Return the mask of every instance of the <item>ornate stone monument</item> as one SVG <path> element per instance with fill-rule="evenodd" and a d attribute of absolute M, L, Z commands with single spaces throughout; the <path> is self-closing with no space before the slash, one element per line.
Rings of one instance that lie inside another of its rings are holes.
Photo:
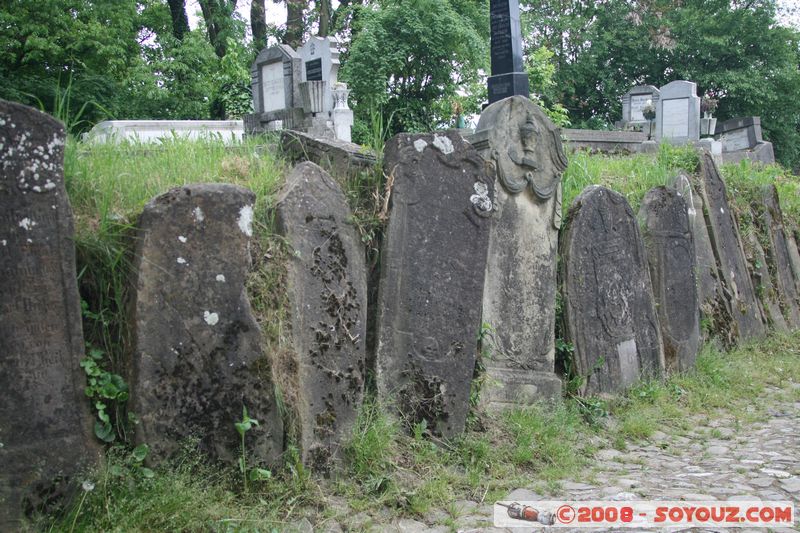
<path fill-rule="evenodd" d="M 324 38 L 313 36 L 297 51 L 286 45 L 274 46 L 261 51 L 252 66 L 252 90 L 254 101 L 254 113 L 244 118 L 245 134 L 251 135 L 273 130 L 289 129 L 303 132 L 317 138 L 332 139 L 350 142 L 353 114 L 347 104 L 348 91 L 346 85 L 338 82 L 339 56 L 338 41 L 332 37 Z"/>
<path fill-rule="evenodd" d="M 527 97 L 529 93 L 529 81 L 523 63 L 519 0 L 490 0 L 491 47 L 491 75 L 488 80 L 489 105 L 493 103 L 513 95 L 519 95 Z"/>
<path fill-rule="evenodd" d="M 488 376 L 481 395 L 488 405 L 514 405 L 555 398 L 561 393 L 561 381 L 554 373 L 554 337 L 557 241 L 561 218 L 561 175 L 567 164 L 558 129 L 538 106 L 525 97 L 514 96 L 488 106 L 481 115 L 476 134 L 469 139 L 484 159 L 491 164 L 495 180 L 495 198 L 483 300 L 483 321 L 493 328 L 493 340 L 488 347 L 492 355 L 484 362 Z"/>

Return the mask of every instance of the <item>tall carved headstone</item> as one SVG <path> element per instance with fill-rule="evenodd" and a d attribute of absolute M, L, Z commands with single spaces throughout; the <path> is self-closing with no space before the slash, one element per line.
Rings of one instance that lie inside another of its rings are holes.
<path fill-rule="evenodd" d="M 660 97 L 660 92 L 655 86 L 649 85 L 635 86 L 622 96 L 622 127 L 635 127 L 649 133 L 649 121 L 645 118 L 643 113 L 645 108 L 649 105 L 657 106 L 658 101 Z"/>
<path fill-rule="evenodd" d="M 495 199 L 483 300 L 483 322 L 492 327 L 491 356 L 484 361 L 488 378 L 482 390 L 482 398 L 490 405 L 529 404 L 538 400 L 554 399 L 561 394 L 561 381 L 554 373 L 554 339 L 557 243 L 561 217 L 561 175 L 567 164 L 558 130 L 541 109 L 527 98 L 515 96 L 489 106 L 482 113 L 476 134 L 469 139 L 486 161 L 491 162 L 495 172 Z"/>
<path fill-rule="evenodd" d="M 763 222 L 769 237 L 769 263 L 774 276 L 773 282 L 777 290 L 779 303 L 785 317 L 791 328 L 800 328 L 800 294 L 797 289 L 792 271 L 790 251 L 777 190 L 774 184 L 770 184 L 763 190 Z"/>
<path fill-rule="evenodd" d="M 681 172 L 672 180 L 671 187 L 685 199 L 687 216 L 690 222 L 696 265 L 695 272 L 701 320 L 707 322 L 709 331 L 704 328 L 703 334 L 715 335 L 731 344 L 734 339 L 727 339 L 726 333 L 730 330 L 731 315 L 723 303 L 722 289 L 718 267 L 704 217 L 704 207 L 702 195 L 695 191 L 693 179 L 685 173 Z"/>
<path fill-rule="evenodd" d="M 686 199 L 676 191 L 665 187 L 656 187 L 645 194 L 639 213 L 651 279 L 662 336 L 666 368 L 670 371 L 685 371 L 693 368 L 700 345 L 700 328 L 699 305 L 697 290 L 695 252 Z"/>
<path fill-rule="evenodd" d="M 382 255 L 376 356 L 378 393 L 382 399 L 394 405 L 409 424 L 425 421 L 434 432 L 445 437 L 451 437 L 463 432 L 469 407 L 469 396 L 477 349 L 477 337 L 481 324 L 481 308 L 494 186 L 478 153 L 455 132 L 421 135 L 401 134 L 390 140 L 385 148 L 384 169 L 393 184 L 390 217 Z"/>
<path fill-rule="evenodd" d="M 664 355 L 645 254 L 637 223 L 630 206 L 622 195 L 601 186 L 586 187 L 570 207 L 562 243 L 561 260 L 566 338 L 573 344 L 577 373 L 588 379 L 583 392 L 596 393 L 613 393 L 630 386 L 643 376 L 655 377 L 661 375 L 665 366 Z"/>
<path fill-rule="evenodd" d="M 526 97 L 529 95 L 529 80 L 523 64 L 523 56 L 521 32 L 519 0 L 490 0 L 491 48 L 491 75 L 488 79 L 489 105 L 510 96 L 519 95 Z"/>
<path fill-rule="evenodd" d="M 84 350 L 75 262 L 72 213 L 64 186 L 63 165 L 65 134 L 63 125 L 52 118 L 29 107 L 0 100 L 0 467 L 0 531 L 16 531 L 24 512 L 45 506 L 63 495 L 83 467 L 98 460 L 99 450 L 91 431 L 92 421 L 88 402 L 84 395 L 85 377 L 80 365 Z"/>
<path fill-rule="evenodd" d="M 781 296 L 778 292 L 768 265 L 766 254 L 755 232 L 750 232 L 747 237 L 749 246 L 748 247 L 752 254 L 752 260 L 750 261 L 751 277 L 756 294 L 760 299 L 767 324 L 776 330 L 785 332 L 789 330 L 780 302 Z"/>
<path fill-rule="evenodd" d="M 252 462 L 273 462 L 282 450 L 283 430 L 275 400 L 268 359 L 263 349 L 260 330 L 252 313 L 245 287 L 250 265 L 250 253 L 255 197 L 250 190 L 227 184 L 199 184 L 174 189 L 148 202 L 139 219 L 134 265 L 134 287 L 131 310 L 133 376 L 131 390 L 132 409 L 140 418 L 135 438 L 150 445 L 152 459 L 157 462 L 171 455 L 189 437 L 200 438 L 200 448 L 214 458 L 233 464 L 240 453 L 240 437 L 233 425 L 242 418 L 243 408 L 261 424 L 247 433 L 248 456 Z"/>
<path fill-rule="evenodd" d="M 721 278 L 723 301 L 731 315 L 735 326 L 735 337 L 739 339 L 747 339 L 760 336 L 765 333 L 765 328 L 745 259 L 737 224 L 728 202 L 726 188 L 712 157 L 707 151 L 701 159 L 701 177 L 699 186 L 706 208 L 706 222 L 718 265 Z"/>
<path fill-rule="evenodd" d="M 365 369 L 366 314 L 366 271 L 363 248 L 358 233 L 349 221 L 351 214 L 344 194 L 338 184 L 317 165 L 307 162 L 297 166 L 289 177 L 279 197 L 276 209 L 278 232 L 285 237 L 293 252 L 288 267 L 289 316 L 292 348 L 291 361 L 278 365 L 289 372 L 280 382 L 296 384 L 297 390 L 292 392 L 296 404 L 290 407 L 295 411 L 298 421 L 301 452 L 304 462 L 321 471 L 327 471 L 339 457 L 340 450 L 350 436 L 363 396 Z"/>

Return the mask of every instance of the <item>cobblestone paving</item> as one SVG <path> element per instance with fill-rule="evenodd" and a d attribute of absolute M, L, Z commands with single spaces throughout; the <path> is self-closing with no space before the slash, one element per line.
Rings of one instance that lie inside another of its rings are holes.
<path fill-rule="evenodd" d="M 712 420 L 699 416 L 691 420 L 693 429 L 684 436 L 675 436 L 657 432 L 643 444 L 629 444 L 624 452 L 609 448 L 598 451 L 584 478 L 560 482 L 560 489 L 553 492 L 533 492 L 533 487 L 516 489 L 506 499 L 521 500 L 571 499 L 580 501 L 595 500 L 754 500 L 793 501 L 796 509 L 800 508 L 800 402 L 771 403 L 764 420 L 737 428 L 734 420 Z M 358 514 L 343 524 L 345 530 L 363 530 L 395 532 L 447 532 L 453 529 L 441 524 L 449 515 L 443 511 L 435 511 L 425 516 L 424 521 L 402 520 L 384 525 L 360 523 Z M 540 531 L 536 529 L 501 529 L 492 527 L 492 502 L 459 501 L 454 504 L 457 511 L 456 527 L 459 532 Z M 693 529 L 699 531 L 765 532 L 766 529 L 731 528 L 727 529 Z M 800 530 L 796 521 L 794 528 L 772 528 L 777 532 Z M 766 391 L 765 398 L 779 394 L 779 389 Z M 342 531 L 336 523 L 331 531 Z M 570 530 L 560 528 L 549 530 L 565 532 Z"/>

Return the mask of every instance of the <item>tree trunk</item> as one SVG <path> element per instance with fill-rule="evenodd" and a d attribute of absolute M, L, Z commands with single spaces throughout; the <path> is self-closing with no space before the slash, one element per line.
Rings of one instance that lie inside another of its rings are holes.
<path fill-rule="evenodd" d="M 329 35 L 332 13 L 331 0 L 318 0 L 319 10 L 319 28 L 318 35 L 321 37 L 326 37 Z"/>
<path fill-rule="evenodd" d="M 308 2 L 305 0 L 286 0 L 287 8 L 287 18 L 286 31 L 284 37 L 284 43 L 295 49 L 299 48 L 302 44 L 304 33 L 304 12 Z"/>
<path fill-rule="evenodd" d="M 185 8 L 185 0 L 168 0 L 172 22 L 173 34 L 178 40 L 182 40 L 185 33 L 189 32 L 190 30 Z"/>
<path fill-rule="evenodd" d="M 227 31 L 232 21 L 232 16 L 235 11 L 237 0 L 199 0 L 199 2 L 205 23 L 206 23 L 209 41 L 214 48 L 216 55 L 220 58 L 224 57 L 227 51 L 227 45 L 226 41 L 229 32 Z"/>
<path fill-rule="evenodd" d="M 265 0 L 252 0 L 250 14 L 251 22 L 251 26 L 255 48 L 258 51 L 265 47 L 267 42 L 267 30 Z"/>

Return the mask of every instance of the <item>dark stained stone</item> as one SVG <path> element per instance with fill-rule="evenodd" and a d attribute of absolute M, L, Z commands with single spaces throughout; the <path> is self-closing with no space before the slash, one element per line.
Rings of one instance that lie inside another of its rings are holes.
<path fill-rule="evenodd" d="M 201 449 L 214 458 L 233 464 L 240 454 L 240 438 L 233 424 L 242 418 L 243 405 L 260 424 L 245 435 L 249 461 L 272 463 L 282 451 L 283 429 L 275 400 L 268 359 L 263 350 L 260 330 L 252 313 L 245 289 L 250 263 L 249 252 L 255 197 L 251 191 L 234 185 L 202 184 L 176 188 L 148 202 L 139 219 L 134 268 L 134 286 L 131 309 L 132 347 L 132 409 L 141 419 L 136 431 L 137 441 L 150 444 L 152 461 L 158 462 L 171 455 L 189 437 L 198 437 Z"/>
<path fill-rule="evenodd" d="M 692 232 L 692 237 L 695 254 L 698 301 L 702 320 L 706 322 L 710 331 L 704 329 L 703 334 L 713 334 L 723 339 L 730 329 L 731 315 L 723 302 L 722 291 L 718 267 L 705 221 L 702 195 L 698 193 L 692 179 L 682 171 L 672 181 L 671 187 L 675 189 L 686 201 L 687 213 Z M 726 344 L 733 344 L 732 338 Z"/>
<path fill-rule="evenodd" d="M 786 332 L 789 328 L 785 319 L 779 303 L 780 296 L 777 292 L 773 283 L 773 278 L 768 267 L 766 255 L 755 232 L 750 232 L 748 236 L 748 247 L 753 253 L 752 261 L 749 261 L 753 286 L 760 301 L 768 323 L 775 330 Z"/>
<path fill-rule="evenodd" d="M 577 374 L 588 378 L 583 393 L 610 393 L 619 391 L 635 383 L 641 376 L 656 377 L 663 373 L 665 362 L 644 249 L 637 224 L 631 208 L 623 196 L 604 187 L 592 186 L 586 188 L 571 205 L 562 239 L 561 258 L 566 339 L 573 344 Z"/>
<path fill-rule="evenodd" d="M 75 262 L 72 213 L 64 186 L 63 167 L 65 133 L 62 123 L 30 107 L 0 100 L 0 531 L 16 531 L 25 512 L 58 504 L 80 478 L 81 471 L 98 460 L 100 449 L 92 434 L 92 417 L 84 391 L 86 380 L 79 361 L 85 356 Z"/>
<path fill-rule="evenodd" d="M 798 249 L 797 240 L 798 242 L 797 234 L 789 231 L 787 235 L 787 243 L 789 254 L 789 260 L 798 293 L 800 293 L 800 252 Z"/>
<path fill-rule="evenodd" d="M 704 199 L 706 220 L 712 245 L 719 268 L 724 303 L 732 317 L 732 332 L 735 338 L 742 340 L 762 336 L 766 332 L 762 316 L 749 273 L 742 246 L 737 224 L 728 203 L 726 188 L 713 159 L 709 153 L 703 153 L 699 189 Z"/>
<path fill-rule="evenodd" d="M 561 213 L 560 179 L 567 163 L 560 140 L 559 131 L 542 110 L 527 98 L 515 96 L 490 105 L 483 111 L 476 134 L 468 139 L 495 170 L 495 207 L 491 228 L 483 304 L 483 322 L 492 328 L 488 357 L 483 360 L 487 378 L 481 390 L 481 402 L 490 407 L 510 406 L 560 398 L 561 382 L 554 372 L 555 349 L 554 344 L 556 283 L 556 259 Z"/>
<path fill-rule="evenodd" d="M 792 270 L 790 252 L 777 190 L 774 183 L 765 187 L 763 201 L 763 224 L 769 238 L 768 256 L 769 272 L 774 273 L 773 282 L 777 291 L 778 301 L 788 324 L 794 329 L 800 327 L 800 299 Z"/>
<path fill-rule="evenodd" d="M 676 191 L 665 187 L 659 187 L 649 190 L 643 200 L 639 213 L 645 247 L 661 331 L 666 367 L 668 371 L 685 371 L 693 368 L 700 344 L 699 303 L 697 294 L 695 252 L 685 198 Z"/>
<path fill-rule="evenodd" d="M 298 165 L 290 175 L 278 200 L 276 213 L 279 233 L 285 237 L 293 252 L 288 265 L 288 289 L 290 302 L 291 363 L 279 365 L 290 374 L 281 378 L 281 383 L 295 383 L 297 388 L 289 396 L 295 398 L 295 405 L 288 406 L 295 411 L 299 427 L 300 446 L 304 462 L 319 470 L 327 470 L 339 456 L 339 451 L 351 434 L 363 396 L 365 367 L 366 310 L 366 271 L 363 248 L 357 230 L 348 222 L 351 215 L 345 196 L 337 183 L 317 165 L 308 162 Z"/>
<path fill-rule="evenodd" d="M 494 187 L 477 152 L 455 132 L 422 135 L 401 134 L 387 142 L 384 159 L 385 171 L 393 183 L 389 221 L 381 261 L 376 360 L 378 393 L 382 399 L 395 407 L 410 426 L 425 419 L 434 433 L 450 438 L 463 431 L 469 406 L 469 395 L 477 351 L 476 340 L 481 324 L 481 307 Z"/>

